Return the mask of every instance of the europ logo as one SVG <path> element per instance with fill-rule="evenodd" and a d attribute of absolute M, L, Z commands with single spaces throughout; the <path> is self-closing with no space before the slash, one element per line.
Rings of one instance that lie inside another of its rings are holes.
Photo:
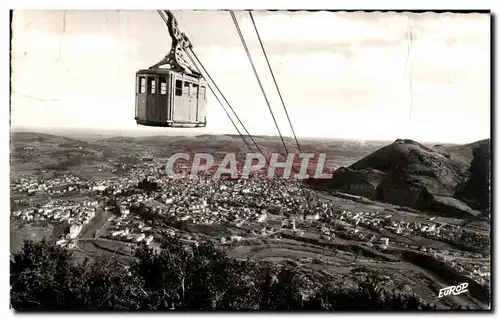
<path fill-rule="evenodd" d="M 451 286 L 444 288 L 440 289 L 439 293 L 438 298 L 441 298 L 445 296 L 448 296 L 452 294 L 456 296 L 457 295 L 459 295 L 468 292 L 468 283 L 466 282 L 455 286 Z"/>

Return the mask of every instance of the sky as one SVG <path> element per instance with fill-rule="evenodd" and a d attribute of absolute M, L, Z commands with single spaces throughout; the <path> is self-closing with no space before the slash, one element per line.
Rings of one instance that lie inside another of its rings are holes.
<path fill-rule="evenodd" d="M 299 137 L 318 137 L 366 140 L 390 140 L 408 138 L 416 140 L 466 143 L 490 137 L 490 16 L 486 14 L 345 12 L 254 12 L 253 14 L 294 128 Z M 134 119 L 135 85 L 135 72 L 155 64 L 169 52 L 171 42 L 166 26 L 156 11 L 52 11 L 15 11 L 13 20 L 11 122 L 12 128 L 51 128 L 106 129 L 158 133 L 185 132 L 189 129 L 163 129 L 137 126 Z M 175 11 L 181 29 L 193 42 L 195 52 L 251 134 L 277 135 L 277 131 L 229 13 L 214 11 Z M 248 14 L 239 10 L 237 17 L 283 135 L 292 134 Z M 209 94 L 207 109 L 207 127 L 188 131 L 200 133 L 237 133 L 215 98 Z"/>

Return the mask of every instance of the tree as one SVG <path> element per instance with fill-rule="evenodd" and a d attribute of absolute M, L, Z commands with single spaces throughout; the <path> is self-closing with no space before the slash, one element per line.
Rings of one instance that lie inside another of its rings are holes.
<path fill-rule="evenodd" d="M 296 280 L 297 273 L 285 266 L 275 267 L 271 265 L 263 269 L 262 273 L 264 278 L 261 282 L 261 287 L 260 310 L 297 310 L 301 309 L 302 300 L 300 292 L 300 282 Z"/>
<path fill-rule="evenodd" d="M 53 310 L 64 309 L 66 304 L 67 292 L 69 288 L 72 274 L 71 263 L 70 265 L 71 253 L 64 249 L 49 243 L 45 239 L 40 242 L 36 242 L 29 240 L 24 242 L 21 252 L 12 256 L 10 266 L 11 280 L 11 302 L 13 307 L 18 310 Z"/>
<path fill-rule="evenodd" d="M 112 197 L 107 201 L 107 205 L 111 207 L 111 211 L 114 215 L 119 216 L 121 215 L 121 203 L 116 198 Z"/>
<path fill-rule="evenodd" d="M 227 261 L 224 253 L 216 249 L 213 244 L 207 242 L 200 245 L 193 245 L 187 250 L 178 239 L 165 237 L 161 243 L 161 252 L 156 253 L 146 246 L 142 246 L 137 252 L 137 260 L 133 263 L 132 268 L 144 282 L 144 289 L 151 295 L 155 295 L 154 304 L 150 306 L 156 310 L 172 309 L 179 310 L 215 310 L 223 298 L 224 292 L 232 281 L 228 280 L 230 265 Z"/>
<path fill-rule="evenodd" d="M 140 182 L 139 182 L 137 187 L 142 190 L 149 192 L 158 190 L 160 188 L 157 182 L 154 182 L 150 181 L 146 178 L 145 178 Z"/>
<path fill-rule="evenodd" d="M 370 279 L 355 288 L 340 287 L 314 276 L 314 272 L 307 272 L 303 269 L 276 264 L 232 259 L 210 242 L 187 246 L 178 239 L 165 236 L 161 241 L 161 251 L 156 251 L 144 245 L 137 248 L 135 260 L 127 267 L 115 258 L 101 258 L 75 263 L 69 251 L 44 240 L 39 242 L 25 241 L 21 251 L 11 257 L 11 303 L 13 308 L 20 311 L 31 310 L 166 310 L 272 310 L 276 311 L 297 310 L 403 310 L 432 309 L 432 305 L 428 305 L 416 295 L 399 293 L 380 288 L 376 280 Z"/>

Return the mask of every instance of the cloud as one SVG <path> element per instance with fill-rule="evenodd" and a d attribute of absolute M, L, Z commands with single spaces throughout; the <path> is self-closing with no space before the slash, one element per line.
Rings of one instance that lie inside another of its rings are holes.
<path fill-rule="evenodd" d="M 134 74 L 137 62 L 127 57 L 126 50 L 134 48 L 134 42 L 129 42 L 127 47 L 116 37 L 92 34 L 73 36 L 66 34 L 58 35 L 36 31 L 27 31 L 14 35 L 13 46 L 15 52 L 26 52 L 25 56 L 20 54 L 14 59 L 13 64 L 14 73 L 12 79 L 14 90 L 21 93 L 30 90 L 29 95 L 42 97 L 46 99 L 63 98 L 71 98 L 83 92 L 98 96 L 108 95 L 114 92 L 116 84 L 120 85 L 130 75 Z"/>
<path fill-rule="evenodd" d="M 258 13 L 254 14 L 254 18 L 258 27 L 264 36 L 271 41 L 288 42 L 299 42 L 303 40 L 307 42 L 311 40 L 319 40 L 322 42 L 345 43 L 352 43 L 365 42 L 367 38 L 384 43 L 401 37 L 401 31 L 396 28 L 391 29 L 383 28 L 379 28 L 372 24 L 362 21 L 351 20 L 330 12 L 315 12 L 313 13 L 278 13 L 274 15 L 268 15 L 264 17 L 259 17 Z M 244 17 L 241 21 L 242 28 L 244 32 L 250 32 L 254 29 L 249 17 Z"/>
<path fill-rule="evenodd" d="M 400 14 L 352 13 L 266 13 L 256 12 L 254 16 L 265 45 L 288 110 L 298 134 L 308 136 L 396 138 L 408 133 L 411 138 L 439 136 L 453 139 L 453 130 L 474 136 L 489 134 L 489 16 L 454 16 L 448 19 L 436 14 L 410 17 L 414 38 L 409 51 L 408 16 Z M 14 27 L 14 65 L 13 86 L 18 95 L 13 98 L 12 122 L 52 125 L 70 123 L 74 126 L 101 126 L 134 127 L 134 73 L 159 61 L 168 52 L 170 41 L 166 28 L 155 12 L 146 11 L 108 12 L 67 12 L 66 33 L 60 32 L 62 12 L 22 12 Z M 276 130 L 259 87 L 228 12 L 189 12 L 177 13 L 181 27 L 192 39 L 199 57 L 248 128 L 253 134 L 275 134 Z M 263 84 L 281 128 L 287 134 L 291 133 L 282 107 L 250 20 L 240 11 L 238 17 Z M 209 130 L 235 131 L 215 99 L 209 96 Z M 26 98 L 21 94 L 47 100 L 58 100 L 49 103 Z M 413 114 L 411 123 L 408 119 L 411 97 L 413 101 Z M 468 130 L 463 129 L 464 123 L 469 123 Z"/>

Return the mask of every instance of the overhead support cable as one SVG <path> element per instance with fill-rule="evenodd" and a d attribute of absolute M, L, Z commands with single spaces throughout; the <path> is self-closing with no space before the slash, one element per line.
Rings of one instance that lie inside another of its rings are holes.
<path fill-rule="evenodd" d="M 259 76 L 255 67 L 254 63 L 252 59 L 247 45 L 242 33 L 235 15 L 233 11 L 230 11 L 230 13 L 242 43 L 254 73 L 259 85 L 264 97 L 269 110 L 282 142 L 286 153 L 288 153 L 287 147 L 275 117 L 274 112 L 273 112 L 266 94 Z"/>
<path fill-rule="evenodd" d="M 201 68 L 205 73 L 206 74 L 208 79 L 212 82 L 219 93 L 228 106 L 235 116 L 238 121 L 245 131 L 259 152 L 262 153 L 262 151 L 259 146 L 256 142 L 253 137 L 249 132 L 229 102 L 219 88 L 215 82 L 205 68 L 193 50 L 191 50 L 191 53 L 199 64 Z M 245 143 L 248 145 L 246 141 L 245 139 Z M 249 145 L 249 149 L 251 150 L 251 148 Z"/>
<path fill-rule="evenodd" d="M 271 75 L 282 104 L 283 107 L 289 124 L 296 143 L 298 149 L 301 154 L 303 152 L 302 151 L 299 143 L 294 129 L 288 112 L 286 107 L 280 90 L 278 85 L 273 71 L 264 46 L 251 11 L 248 11 L 255 30 L 262 50 L 264 55 Z"/>
<path fill-rule="evenodd" d="M 235 128 L 239 135 L 242 139 L 248 148 L 251 149 L 251 147 L 247 141 L 230 115 L 227 110 L 224 106 L 222 102 L 215 92 L 212 86 L 208 83 L 207 83 L 209 88 L 214 96 L 217 100 L 224 111 L 225 113 L 228 117 Z M 192 64 L 196 67 L 197 67 L 195 63 L 194 64 L 194 60 L 188 53 L 188 56 Z"/>
<path fill-rule="evenodd" d="M 288 150 L 285 142 L 278 125 L 273 112 L 259 76 L 257 72 L 254 64 L 250 54 L 243 35 L 239 26 L 239 24 L 233 11 L 230 11 L 230 13 L 236 28 L 239 36 L 244 48 L 253 70 L 258 82 L 261 89 L 270 112 L 278 132 L 282 142 L 284 148 L 287 155 L 288 155 Z M 310 205 L 309 197 L 305 191 L 301 182 L 299 186 L 304 197 L 305 198 L 308 209 L 311 210 L 311 203 Z M 259 41 L 263 50 L 265 51 L 259 35 Z M 266 55 L 266 58 L 268 65 L 272 72 L 269 61 Z M 279 88 L 277 84 L 275 80 L 275 84 L 279 92 Z M 300 146 L 297 141 L 297 143 L 300 151 Z M 283 104 L 286 112 L 286 108 L 283 102 Z M 274 81 L 275 79 L 273 74 Z M 291 124 L 291 120 L 289 123 Z M 304 216 L 305 218 L 305 211 Z"/>

